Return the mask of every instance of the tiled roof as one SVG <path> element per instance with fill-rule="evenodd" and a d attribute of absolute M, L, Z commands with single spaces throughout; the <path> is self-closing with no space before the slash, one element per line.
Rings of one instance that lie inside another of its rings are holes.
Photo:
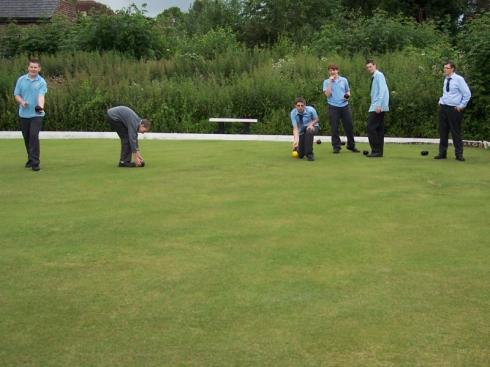
<path fill-rule="evenodd" d="M 60 0 L 0 0 L 0 18 L 18 19 L 27 18 L 50 18 L 52 17 L 60 2 Z"/>

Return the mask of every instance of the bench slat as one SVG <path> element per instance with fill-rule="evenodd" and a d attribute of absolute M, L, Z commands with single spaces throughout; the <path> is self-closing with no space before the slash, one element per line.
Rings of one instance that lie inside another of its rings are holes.
<path fill-rule="evenodd" d="M 212 122 L 236 122 L 251 123 L 255 123 L 259 121 L 256 119 L 235 118 L 209 118 L 209 121 Z"/>

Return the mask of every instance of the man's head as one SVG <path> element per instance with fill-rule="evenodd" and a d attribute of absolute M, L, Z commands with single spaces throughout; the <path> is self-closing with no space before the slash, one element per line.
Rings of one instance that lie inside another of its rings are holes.
<path fill-rule="evenodd" d="M 298 113 L 302 114 L 305 110 L 306 102 L 304 98 L 302 97 L 297 97 L 295 100 L 295 107 Z"/>
<path fill-rule="evenodd" d="M 448 62 L 443 65 L 443 70 L 444 74 L 446 77 L 450 76 L 454 73 L 456 68 L 455 69 L 455 64 L 452 62 Z"/>
<path fill-rule="evenodd" d="M 337 77 L 339 74 L 339 70 L 338 66 L 334 64 L 330 64 L 328 67 L 328 71 L 330 76 L 333 77 Z"/>
<path fill-rule="evenodd" d="M 366 67 L 369 73 L 372 74 L 377 70 L 377 67 L 375 63 L 372 59 L 368 59 L 367 61 L 366 59 Z"/>
<path fill-rule="evenodd" d="M 145 119 L 143 119 L 140 124 L 138 128 L 138 132 L 143 134 L 151 129 L 151 123 L 149 120 Z"/>
<path fill-rule="evenodd" d="M 39 60 L 33 58 L 29 60 L 28 69 L 28 73 L 30 77 L 36 77 L 39 73 L 41 69 L 41 66 Z"/>

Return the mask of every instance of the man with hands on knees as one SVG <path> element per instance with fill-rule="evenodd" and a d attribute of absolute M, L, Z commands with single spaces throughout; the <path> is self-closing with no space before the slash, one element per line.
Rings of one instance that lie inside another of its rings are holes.
<path fill-rule="evenodd" d="M 138 133 L 144 133 L 149 131 L 151 127 L 151 124 L 149 120 L 140 118 L 133 110 L 125 106 L 118 106 L 109 109 L 106 114 L 106 120 L 117 133 L 121 141 L 121 149 L 120 160 L 118 166 L 121 167 L 144 167 L 145 163 L 139 149 L 138 140 Z"/>
<path fill-rule="evenodd" d="M 299 97 L 295 99 L 295 106 L 291 111 L 290 115 L 293 129 L 293 149 L 298 151 L 298 155 L 301 160 L 305 155 L 308 161 L 314 161 L 313 144 L 314 136 L 319 133 L 320 129 L 318 115 L 315 109 L 311 106 L 307 106 L 304 98 Z"/>

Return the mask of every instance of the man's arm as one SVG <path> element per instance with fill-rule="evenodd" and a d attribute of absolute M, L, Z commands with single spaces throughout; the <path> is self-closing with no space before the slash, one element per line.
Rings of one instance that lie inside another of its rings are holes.
<path fill-rule="evenodd" d="M 27 106 L 27 102 L 19 95 L 15 95 L 15 99 L 18 104 L 23 108 L 26 108 Z"/>
<path fill-rule="evenodd" d="M 41 109 L 44 109 L 45 101 L 45 96 L 43 95 L 39 95 L 38 98 L 37 106 L 41 107 Z"/>
<path fill-rule="evenodd" d="M 471 92 L 467 84 L 463 78 L 460 79 L 460 84 L 459 86 L 462 94 L 462 98 L 460 103 L 457 109 L 460 111 L 466 107 L 471 97 Z"/>
<path fill-rule="evenodd" d="M 332 92 L 332 78 L 330 78 L 324 81 L 323 89 L 325 96 L 330 97 Z"/>
<path fill-rule="evenodd" d="M 312 108 L 311 111 L 312 115 L 312 119 L 308 124 L 307 129 L 314 129 L 315 124 L 317 124 L 319 120 L 318 114 L 317 114 L 316 110 Z"/>
<path fill-rule="evenodd" d="M 299 144 L 299 131 L 297 127 L 295 127 L 297 126 L 293 127 L 293 148 L 296 148 Z"/>

